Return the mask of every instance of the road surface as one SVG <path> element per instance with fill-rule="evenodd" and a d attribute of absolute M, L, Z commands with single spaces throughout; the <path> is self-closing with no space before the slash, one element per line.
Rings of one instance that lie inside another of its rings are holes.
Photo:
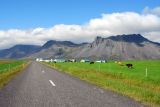
<path fill-rule="evenodd" d="M 96 86 L 90 84 L 73 77 L 63 73 L 59 72 L 39 63 L 35 62 L 32 62 L 32 64 L 19 74 L 6 86 L 2 89 L 0 91 L 0 107 L 143 107 L 143 105 L 127 97 L 122 96 L 112 92 L 101 89 Z"/>

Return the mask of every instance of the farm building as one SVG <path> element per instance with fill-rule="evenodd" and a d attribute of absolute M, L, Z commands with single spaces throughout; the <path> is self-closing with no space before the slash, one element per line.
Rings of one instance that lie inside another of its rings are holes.
<path fill-rule="evenodd" d="M 66 62 L 66 60 L 64 59 L 55 59 L 52 61 L 57 62 Z"/>
<path fill-rule="evenodd" d="M 37 63 L 38 62 L 42 62 L 44 60 L 41 58 L 36 58 Z"/>
<path fill-rule="evenodd" d="M 104 60 L 98 60 L 94 62 L 102 63 L 106 63 L 108 61 Z"/>
<path fill-rule="evenodd" d="M 76 59 L 68 59 L 67 62 L 76 62 Z"/>
<path fill-rule="evenodd" d="M 83 59 L 79 62 L 89 62 L 91 61 L 87 59 Z"/>

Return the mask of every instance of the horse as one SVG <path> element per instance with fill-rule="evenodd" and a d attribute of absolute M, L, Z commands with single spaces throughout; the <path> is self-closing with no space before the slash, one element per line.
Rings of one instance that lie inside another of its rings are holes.
<path fill-rule="evenodd" d="M 90 61 L 90 64 L 94 64 L 93 60 L 91 63 Z"/>
<path fill-rule="evenodd" d="M 133 68 L 133 64 L 127 64 L 125 65 L 129 68 Z"/>

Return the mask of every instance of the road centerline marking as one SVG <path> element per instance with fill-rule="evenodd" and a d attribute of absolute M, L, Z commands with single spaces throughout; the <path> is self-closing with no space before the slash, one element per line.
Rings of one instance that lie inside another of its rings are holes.
<path fill-rule="evenodd" d="M 50 82 L 52 86 L 56 86 L 52 80 L 49 80 L 49 82 Z"/>

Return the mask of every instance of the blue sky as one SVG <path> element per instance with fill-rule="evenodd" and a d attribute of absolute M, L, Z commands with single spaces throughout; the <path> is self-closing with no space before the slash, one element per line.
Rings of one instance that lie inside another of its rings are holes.
<path fill-rule="evenodd" d="M 152 41 L 159 42 L 160 44 L 160 0 L 0 0 L 0 49 L 11 47 L 17 44 L 24 44 L 43 45 L 46 41 L 51 40 L 57 40 L 61 41 L 66 40 L 71 41 L 77 43 L 88 42 L 92 42 L 96 36 L 108 37 L 111 36 L 125 34 L 140 34 Z"/>
<path fill-rule="evenodd" d="M 100 17 L 102 13 L 110 13 L 117 12 L 132 11 L 136 12 L 141 13 L 143 9 L 147 6 L 151 8 L 158 7 L 160 4 L 160 0 L 0 0 L 0 30 L 13 29 L 27 29 L 39 27 L 50 27 L 57 24 L 83 24 L 90 20 L 92 18 Z"/>

